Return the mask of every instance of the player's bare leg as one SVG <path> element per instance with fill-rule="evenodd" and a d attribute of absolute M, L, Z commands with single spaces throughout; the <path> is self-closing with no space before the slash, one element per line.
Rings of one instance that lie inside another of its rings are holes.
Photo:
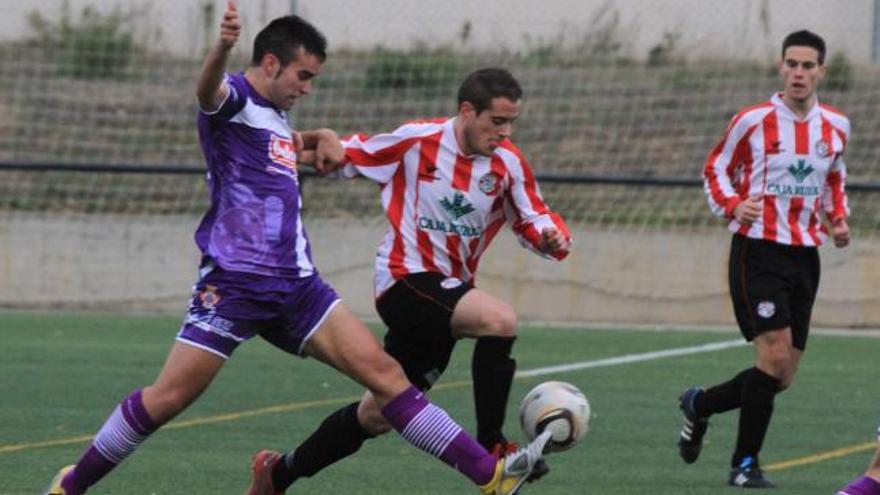
<path fill-rule="evenodd" d="M 188 407 L 209 385 L 225 361 L 218 356 L 187 344 L 176 342 L 170 352 L 165 364 L 156 381 L 152 385 L 135 391 L 120 403 L 96 435 L 90 446 L 77 462 L 74 468 L 63 474 L 55 488 L 51 487 L 49 493 L 67 495 L 79 495 L 85 492 L 112 470 L 143 443 L 154 431 Z"/>
<path fill-rule="evenodd" d="M 511 357 L 512 348 L 516 338 L 517 318 L 513 307 L 504 301 L 484 291 L 475 288 L 467 292 L 455 306 L 451 321 L 453 338 L 477 338 L 472 358 L 473 391 L 477 422 L 477 440 L 496 456 L 500 457 L 518 451 L 518 445 L 507 440 L 502 430 L 512 383 L 516 368 L 516 361 Z M 542 458 L 537 464 L 529 481 L 538 479 L 549 472 L 549 468 Z"/>
<path fill-rule="evenodd" d="M 756 365 L 744 380 L 736 449 L 731 460 L 732 469 L 729 484 L 736 486 L 760 488 L 768 488 L 774 485 L 764 477 L 758 458 L 772 415 L 775 396 L 792 383 L 801 358 L 801 351 L 793 347 L 791 329 L 787 327 L 762 333 L 755 338 Z"/>
<path fill-rule="evenodd" d="M 441 409 L 427 401 L 423 394 L 408 382 L 399 364 L 383 351 L 373 334 L 342 304 L 338 304 L 327 319 L 307 343 L 305 349 L 307 353 L 333 366 L 362 384 L 371 392 L 376 404 L 385 418 L 407 441 L 451 465 L 456 467 L 475 482 L 482 485 L 490 480 L 494 472 L 496 461 L 488 452 L 477 443 Z M 427 433 L 417 434 L 414 430 L 422 430 Z"/>
<path fill-rule="evenodd" d="M 305 348 L 307 353 L 333 366 L 365 386 L 369 391 L 359 409 L 365 423 L 377 433 L 393 427 L 410 443 L 456 468 L 481 487 L 485 493 L 509 494 L 531 473 L 542 452 L 548 437 L 539 438 L 508 461 L 496 459 L 481 446 L 441 409 L 428 401 L 423 394 L 408 382 L 399 364 L 384 352 L 371 332 L 342 304 L 338 304 L 331 312 L 327 319 L 307 342 Z"/>

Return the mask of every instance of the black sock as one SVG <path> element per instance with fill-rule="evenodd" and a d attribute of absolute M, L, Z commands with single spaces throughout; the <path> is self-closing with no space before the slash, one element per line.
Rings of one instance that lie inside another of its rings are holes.
<path fill-rule="evenodd" d="M 757 461 L 771 418 L 774 404 L 774 398 L 780 387 L 780 380 L 756 368 L 752 368 L 744 379 L 736 450 L 731 460 L 732 467 L 738 467 L 744 458 L 751 457 Z"/>
<path fill-rule="evenodd" d="M 276 465 L 272 473 L 272 483 L 277 490 L 284 491 L 299 477 L 310 477 L 326 467 L 356 452 L 365 440 L 372 437 L 360 424 L 357 418 L 358 401 L 335 411 L 326 418 L 314 433 L 303 442 L 293 451 L 285 455 L 281 462 Z"/>
<path fill-rule="evenodd" d="M 502 431 L 511 385 L 516 368 L 516 361 L 509 356 L 516 337 L 499 337 L 487 336 L 478 339 L 472 356 L 472 373 L 477 425 L 477 441 L 489 451 L 497 443 L 506 441 Z"/>
<path fill-rule="evenodd" d="M 705 393 L 697 395 L 694 403 L 694 407 L 698 416 L 703 417 L 708 417 L 714 414 L 726 412 L 740 407 L 742 398 L 742 389 L 745 378 L 754 368 L 749 368 L 742 371 L 728 381 L 706 389 Z"/>

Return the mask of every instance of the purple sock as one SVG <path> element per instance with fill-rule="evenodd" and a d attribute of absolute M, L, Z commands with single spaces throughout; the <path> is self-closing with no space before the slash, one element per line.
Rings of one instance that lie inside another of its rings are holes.
<path fill-rule="evenodd" d="M 94 438 L 90 446 L 77 462 L 75 469 L 64 478 L 62 485 L 68 495 L 81 495 L 90 487 L 96 483 L 119 464 L 154 432 L 158 427 L 148 415 L 143 405 L 140 389 L 132 393 L 117 406 Z"/>
<path fill-rule="evenodd" d="M 447 464 L 456 468 L 473 481 L 479 485 L 487 484 L 493 477 L 497 460 L 466 432 L 442 409 L 432 404 L 414 387 L 410 387 L 385 406 L 382 411 L 384 416 L 407 441 L 416 447 L 440 459 Z"/>
<path fill-rule="evenodd" d="M 879 482 L 868 476 L 862 476 L 854 480 L 844 488 L 838 492 L 838 495 L 880 495 L 880 482 Z"/>

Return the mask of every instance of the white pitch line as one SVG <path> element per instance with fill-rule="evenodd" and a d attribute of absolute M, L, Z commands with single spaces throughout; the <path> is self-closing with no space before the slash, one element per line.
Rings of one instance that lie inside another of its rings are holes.
<path fill-rule="evenodd" d="M 717 342 L 692 347 L 678 348 L 635 354 L 626 355 L 610 358 L 544 367 L 521 371 L 516 373 L 516 377 L 520 378 L 527 377 L 532 377 L 550 374 L 625 364 L 654 360 L 663 358 L 710 352 L 747 345 L 745 341 L 740 339 Z"/>

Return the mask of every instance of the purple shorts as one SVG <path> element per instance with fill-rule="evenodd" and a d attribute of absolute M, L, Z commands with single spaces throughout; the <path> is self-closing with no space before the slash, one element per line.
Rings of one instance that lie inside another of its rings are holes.
<path fill-rule="evenodd" d="M 273 345 L 287 352 L 301 356 L 306 342 L 323 322 L 340 299 L 336 292 L 317 275 L 298 279 L 285 279 L 240 272 L 231 272 L 215 267 L 202 276 L 194 288 L 193 295 L 185 320 L 177 336 L 177 340 L 202 349 L 227 359 L 240 343 L 259 335 Z"/>

